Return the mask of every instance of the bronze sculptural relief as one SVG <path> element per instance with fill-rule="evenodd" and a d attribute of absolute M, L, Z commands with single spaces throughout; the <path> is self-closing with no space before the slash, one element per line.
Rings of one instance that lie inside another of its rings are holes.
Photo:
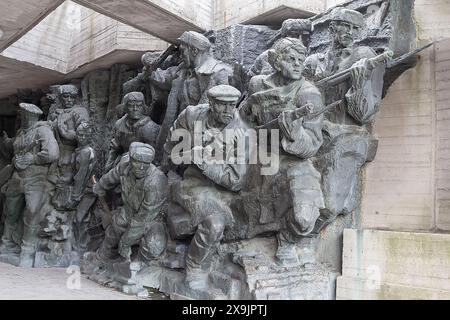
<path fill-rule="evenodd" d="M 190 31 L 182 34 L 176 45 L 160 55 L 148 54 L 143 58 L 144 70 L 135 78 L 125 83 L 123 102 L 108 147 L 103 146 L 107 159 L 105 166 L 96 171 L 98 155 L 90 145 L 92 123 L 87 109 L 77 104 L 78 90 L 75 86 L 60 86 L 58 101 L 50 108 L 48 122 L 37 122 L 38 107 L 23 104 L 23 126 L 14 139 L 4 138 L 2 144 L 14 149 L 13 167 L 2 190 L 6 194 L 5 221 L 0 256 L 12 256 L 24 266 L 33 266 L 33 256 L 40 245 L 78 253 L 78 259 L 39 255 L 38 265 L 77 261 L 91 278 L 101 283 L 109 283 L 128 293 L 139 293 L 145 285 L 176 296 L 202 299 L 333 298 L 333 285 L 340 266 L 327 263 L 319 253 L 318 247 L 330 247 L 321 231 L 334 224 L 329 232 L 342 233 L 343 226 L 350 226 L 360 203 L 360 173 L 365 163 L 374 159 L 377 147 L 371 124 L 380 108 L 385 93 L 394 77 L 392 55 L 401 56 L 391 34 L 413 21 L 392 19 L 398 12 L 384 0 L 376 20 L 360 0 L 356 0 L 321 15 L 307 19 L 288 19 L 269 42 L 251 53 L 260 55 L 252 66 L 231 67 L 230 62 L 238 64 L 241 57 L 235 57 L 208 33 L 204 35 Z M 102 223 L 103 240 L 97 245 L 90 245 L 89 224 L 98 217 Z M 267 175 L 262 169 L 268 164 L 261 161 L 264 152 L 277 163 L 276 170 Z M 29 145 L 26 135 L 38 135 L 41 143 Z M 31 199 L 28 190 L 40 191 L 44 200 Z M 43 236 L 36 234 L 40 222 L 46 222 Z M 242 163 L 234 161 L 243 149 Z"/>

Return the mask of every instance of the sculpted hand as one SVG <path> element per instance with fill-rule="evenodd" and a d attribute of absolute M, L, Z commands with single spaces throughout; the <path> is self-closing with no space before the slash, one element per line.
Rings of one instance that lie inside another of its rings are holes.
<path fill-rule="evenodd" d="M 34 156 L 34 155 L 30 153 L 27 153 L 23 155 L 16 155 L 15 158 L 15 163 L 17 168 L 19 168 L 23 169 L 35 163 Z"/>

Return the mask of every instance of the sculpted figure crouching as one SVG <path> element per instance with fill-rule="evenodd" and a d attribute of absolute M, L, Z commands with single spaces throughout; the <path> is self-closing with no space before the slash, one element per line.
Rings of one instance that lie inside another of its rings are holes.
<path fill-rule="evenodd" d="M 168 217 L 168 223 L 174 239 L 181 238 L 194 234 L 189 246 L 186 261 L 186 284 L 192 288 L 206 287 L 208 259 L 219 243 L 227 226 L 233 223 L 232 203 L 237 199 L 239 190 L 241 189 L 246 170 L 246 165 L 230 161 L 218 163 L 202 160 L 189 164 L 184 174 L 183 180 L 173 185 L 171 192 L 173 203 L 169 206 Z M 245 126 L 236 108 L 236 104 L 241 95 L 240 91 L 233 87 L 226 85 L 219 85 L 208 90 L 209 104 L 203 104 L 187 107 L 179 116 L 172 127 L 165 146 L 166 156 L 170 154 L 178 140 L 171 137 L 177 132 L 183 131 L 190 137 L 194 137 L 196 125 L 203 133 L 214 132 L 218 135 L 211 134 L 211 139 L 203 139 L 203 144 L 199 146 L 194 145 L 194 138 L 190 140 L 187 152 L 191 154 L 190 159 L 195 159 L 196 151 L 201 155 L 210 155 L 213 147 L 217 150 L 225 148 L 226 140 L 219 139 L 228 129 L 238 135 Z M 184 230 L 178 227 L 180 210 L 186 214 L 187 224 L 191 226 L 191 230 Z M 234 139 L 233 135 L 229 134 L 227 139 Z M 229 150 L 230 154 L 234 154 L 234 150 Z M 173 160 L 175 150 L 171 155 Z"/>
<path fill-rule="evenodd" d="M 40 224 L 48 210 L 47 206 L 49 199 L 49 186 L 47 178 L 50 165 L 59 159 L 59 148 L 51 127 L 46 123 L 38 120 L 43 113 L 38 107 L 32 104 L 20 103 L 20 112 L 21 126 L 15 138 L 8 139 L 7 146 L 15 151 L 13 161 L 14 169 L 11 179 L 1 188 L 5 196 L 5 225 L 0 250 L 0 254 L 20 253 L 20 260 L 19 265 L 23 267 L 33 267 L 35 254 L 37 249 L 38 235 Z"/>
<path fill-rule="evenodd" d="M 106 192 L 120 186 L 124 206 L 113 211 L 110 224 L 106 229 L 105 238 L 97 253 L 97 258 L 104 262 L 109 260 L 120 259 L 130 261 L 132 252 L 131 247 L 140 243 L 139 258 L 147 258 L 151 255 L 157 256 L 163 252 L 154 252 L 152 243 L 145 241 L 153 237 L 146 237 L 147 233 L 162 229 L 154 226 L 155 220 L 161 212 L 166 201 L 168 183 L 165 174 L 152 164 L 155 154 L 154 148 L 150 145 L 138 142 L 134 142 L 130 144 L 129 153 L 124 155 L 119 163 L 110 171 L 102 177 L 94 187 L 94 193 L 101 197 L 105 196 Z M 164 232 L 158 240 L 165 241 Z"/>
<path fill-rule="evenodd" d="M 292 208 L 286 217 L 282 232 L 278 233 L 279 244 L 277 254 L 279 261 L 283 263 L 298 263 L 297 255 L 292 244 L 296 238 L 307 236 L 312 232 L 321 209 L 325 207 L 321 187 L 321 176 L 314 166 L 312 160 L 322 145 L 323 141 L 322 131 L 323 123 L 323 116 L 321 112 L 324 108 L 322 96 L 319 90 L 310 82 L 305 79 L 303 75 L 306 50 L 301 40 L 294 38 L 283 38 L 275 43 L 272 49 L 268 53 L 269 61 L 275 72 L 269 75 L 256 76 L 251 79 L 249 87 L 249 97 L 241 107 L 241 111 L 246 117 L 260 126 L 276 119 L 280 129 L 281 147 L 279 152 L 281 176 L 277 175 L 263 177 L 263 186 L 276 184 L 276 179 L 287 179 L 292 204 Z M 259 188 L 255 185 L 250 188 Z"/>

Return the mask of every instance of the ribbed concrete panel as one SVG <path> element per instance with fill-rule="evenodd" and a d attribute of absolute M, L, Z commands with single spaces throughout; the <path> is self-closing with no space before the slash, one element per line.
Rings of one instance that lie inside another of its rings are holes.
<path fill-rule="evenodd" d="M 3 34 L 0 40 L 0 52 L 2 51 L 22 36 L 37 24 L 56 8 L 65 1 L 63 0 L 22 0 L 18 1 L 14 0 L 2 0 L 0 3 L 0 12 L 2 13 L 0 17 L 0 28 Z"/>
<path fill-rule="evenodd" d="M 205 6 L 209 7 L 211 0 L 173 1 L 131 0 L 74 0 L 78 3 L 98 12 L 169 42 L 173 43 L 185 31 L 193 30 L 194 31 L 203 32 L 212 27 L 212 10 L 207 15 L 197 15 L 197 9 Z"/>

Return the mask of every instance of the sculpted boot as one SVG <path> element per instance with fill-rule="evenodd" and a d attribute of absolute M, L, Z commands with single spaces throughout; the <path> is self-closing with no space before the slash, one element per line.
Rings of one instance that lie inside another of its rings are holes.
<path fill-rule="evenodd" d="M 20 254 L 19 267 L 28 268 L 32 268 L 34 265 L 34 261 L 37 248 L 37 240 L 38 228 L 26 226 L 24 230 L 24 234 L 22 240 L 21 250 Z"/>

